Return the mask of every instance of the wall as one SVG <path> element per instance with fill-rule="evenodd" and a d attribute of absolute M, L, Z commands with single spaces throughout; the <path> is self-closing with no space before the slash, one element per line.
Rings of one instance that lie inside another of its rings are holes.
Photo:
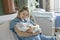
<path fill-rule="evenodd" d="M 3 2 L 2 1 L 4 0 L 0 0 L 0 15 L 3 15 L 4 13 L 3 6 Z"/>
<path fill-rule="evenodd" d="M 54 8 L 56 12 L 59 12 L 59 0 L 55 0 L 54 3 Z"/>
<path fill-rule="evenodd" d="M 18 5 L 19 9 L 23 6 L 27 6 L 27 4 L 28 0 L 18 0 Z"/>
<path fill-rule="evenodd" d="M 54 11 L 54 1 L 56 0 L 50 0 L 50 11 Z"/>
<path fill-rule="evenodd" d="M 28 4 L 29 12 L 32 12 L 32 9 L 33 11 L 36 7 L 36 0 L 28 0 Z"/>

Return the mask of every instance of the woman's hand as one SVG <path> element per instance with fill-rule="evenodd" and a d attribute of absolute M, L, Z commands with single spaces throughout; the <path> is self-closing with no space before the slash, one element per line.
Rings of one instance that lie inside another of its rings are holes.
<path fill-rule="evenodd" d="M 25 32 L 32 33 L 33 33 L 33 29 L 35 29 L 31 27 Z"/>

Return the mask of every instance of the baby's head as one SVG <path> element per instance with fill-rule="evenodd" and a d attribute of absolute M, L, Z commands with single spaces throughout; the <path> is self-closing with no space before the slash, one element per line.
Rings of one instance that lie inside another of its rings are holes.
<path fill-rule="evenodd" d="M 25 6 L 21 8 L 18 12 L 18 16 L 16 17 L 23 19 L 25 19 L 29 17 L 29 12 L 28 7 L 25 7 Z"/>

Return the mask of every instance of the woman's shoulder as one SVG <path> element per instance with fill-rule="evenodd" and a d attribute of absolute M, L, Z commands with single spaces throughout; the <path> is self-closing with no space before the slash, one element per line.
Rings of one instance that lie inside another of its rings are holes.
<path fill-rule="evenodd" d="M 12 20 L 10 21 L 12 22 L 19 22 L 21 21 L 17 18 L 16 18 Z"/>

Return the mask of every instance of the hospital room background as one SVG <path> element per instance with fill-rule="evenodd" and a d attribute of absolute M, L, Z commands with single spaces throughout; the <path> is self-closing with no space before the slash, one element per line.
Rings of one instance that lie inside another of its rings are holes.
<path fill-rule="evenodd" d="M 30 14 L 33 15 L 34 18 L 36 23 L 38 23 L 42 30 L 42 33 L 48 36 L 54 36 L 58 39 L 56 40 L 60 40 L 60 0 L 0 0 L 0 40 L 17 40 L 17 39 L 16 35 L 9 30 L 9 25 L 10 21 L 14 19 L 17 15 L 19 9 L 23 6 L 27 6 L 29 9 Z"/>

